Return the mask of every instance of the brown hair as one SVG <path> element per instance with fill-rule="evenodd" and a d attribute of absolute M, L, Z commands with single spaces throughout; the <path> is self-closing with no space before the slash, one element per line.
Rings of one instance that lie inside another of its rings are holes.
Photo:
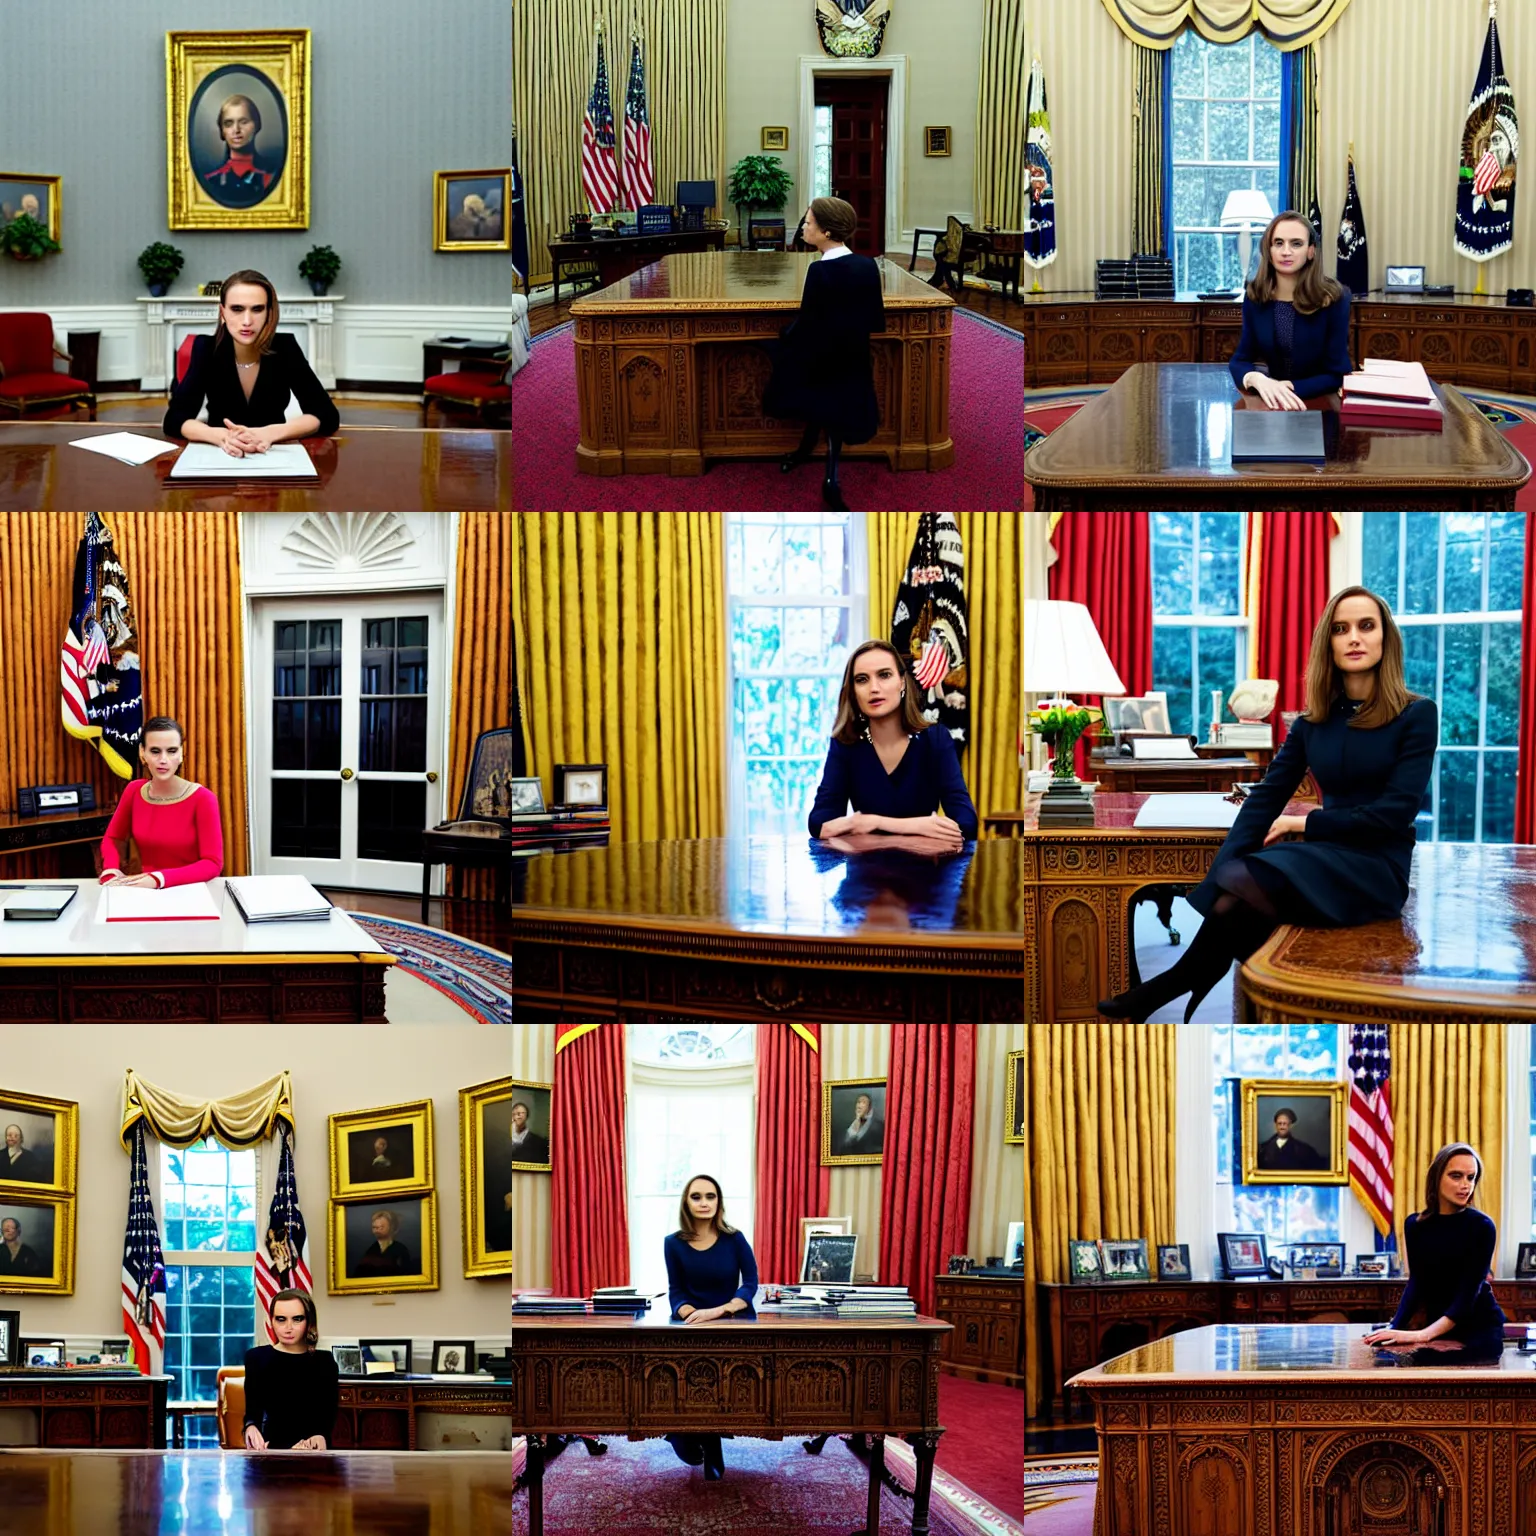
<path fill-rule="evenodd" d="M 273 1316 L 277 1303 L 287 1300 L 298 1300 L 303 1308 L 307 1325 L 305 1341 L 311 1350 L 317 1345 L 318 1337 L 317 1309 L 313 1298 L 308 1292 L 295 1288 L 279 1290 L 272 1298 L 269 1304 L 269 1319 Z"/>
<path fill-rule="evenodd" d="M 890 654 L 903 683 L 902 714 L 904 727 L 909 732 L 919 732 L 928 728 L 929 722 L 923 718 L 916 702 L 916 686 L 911 677 L 910 669 L 895 648 L 887 641 L 872 639 L 860 644 L 850 656 L 844 673 L 832 738 L 845 745 L 857 744 L 867 724 L 867 719 L 858 706 L 853 684 L 854 671 L 860 655 L 877 649 Z"/>
<path fill-rule="evenodd" d="M 1347 723 L 1353 728 L 1372 729 L 1391 722 L 1420 696 L 1406 688 L 1401 633 L 1385 601 L 1365 586 L 1350 586 L 1332 595 L 1314 631 L 1306 675 L 1306 719 L 1315 725 L 1325 723 L 1335 702 L 1343 695 L 1343 675 L 1334 661 L 1332 650 L 1332 630 L 1338 605 L 1345 599 L 1358 596 L 1367 598 L 1377 605 L 1382 627 L 1382 658 L 1375 669 L 1373 693 Z"/>
<path fill-rule="evenodd" d="M 685 1184 L 680 1198 L 678 1235 L 687 1238 L 695 1235 L 694 1221 L 687 1207 L 687 1193 L 693 1183 L 703 1179 L 713 1186 L 717 1196 L 717 1208 L 712 1223 L 713 1231 L 723 1235 L 732 1235 L 737 1231 L 726 1222 L 725 1217 L 723 1192 L 718 1183 L 711 1175 L 700 1174 L 691 1177 Z"/>
<path fill-rule="evenodd" d="M 274 286 L 263 274 L 252 269 L 240 269 L 221 283 L 219 317 L 214 337 L 215 348 L 227 338 L 228 334 L 223 315 L 223 308 L 230 289 L 237 284 L 247 284 L 261 287 L 267 296 L 268 314 L 264 325 L 256 340 L 256 345 L 264 355 L 269 352 L 279 319 L 279 305 Z"/>
<path fill-rule="evenodd" d="M 1313 249 L 1313 256 L 1296 276 L 1292 302 L 1298 314 L 1311 314 L 1340 300 L 1345 292 L 1342 285 L 1322 272 L 1317 254 L 1318 241 L 1316 232 L 1307 216 L 1294 210 L 1286 210 L 1276 215 L 1265 229 L 1259 251 L 1259 260 L 1255 276 L 1246 286 L 1246 295 L 1255 302 L 1268 302 L 1276 296 L 1276 276 L 1272 261 L 1271 244 L 1277 225 L 1287 221 L 1300 223 L 1307 231 L 1309 244 Z"/>
<path fill-rule="evenodd" d="M 823 196 L 812 200 L 810 210 L 820 228 L 831 238 L 846 244 L 851 241 L 858 227 L 858 216 L 854 206 L 842 198 Z"/>
<path fill-rule="evenodd" d="M 1468 1207 L 1475 1206 L 1477 1188 L 1483 1177 L 1483 1163 L 1474 1148 L 1465 1143 L 1458 1142 L 1444 1145 L 1435 1156 L 1428 1170 L 1425 1189 L 1425 1208 L 1420 1214 L 1420 1220 L 1428 1219 L 1439 1214 L 1439 1185 L 1449 1161 L 1457 1155 L 1470 1155 L 1477 1164 L 1477 1173 L 1468 1202 Z"/>

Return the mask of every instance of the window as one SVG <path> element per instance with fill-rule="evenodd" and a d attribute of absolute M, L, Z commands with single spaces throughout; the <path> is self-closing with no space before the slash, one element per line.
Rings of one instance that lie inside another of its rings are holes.
<path fill-rule="evenodd" d="M 257 1156 L 255 1149 L 232 1151 L 212 1138 L 184 1149 L 160 1145 L 159 1175 L 166 1272 L 167 1327 L 164 1369 L 173 1378 L 169 1391 L 171 1401 L 215 1402 L 217 1367 L 240 1364 L 256 1340 L 254 1270 L 256 1240 Z M 217 1446 L 217 1430 L 211 1419 L 188 1421 L 188 1445 Z"/>
<path fill-rule="evenodd" d="M 844 667 L 851 648 L 862 640 L 867 622 L 862 521 L 853 514 L 730 513 L 727 546 L 731 721 L 730 766 L 732 831 L 785 833 L 803 829 L 826 756 Z"/>
<path fill-rule="evenodd" d="M 1215 45 L 1186 27 L 1172 49 L 1170 119 L 1172 140 L 1171 167 L 1172 234 L 1176 289 L 1195 291 L 1239 287 L 1247 275 L 1240 270 L 1238 233 L 1220 228 L 1222 211 L 1228 194 L 1235 189 L 1262 189 L 1276 213 L 1280 211 L 1280 131 L 1281 61 L 1279 52 L 1256 31 L 1239 44 Z M 1251 254 L 1256 255 L 1262 230 L 1254 230 Z"/>
<path fill-rule="evenodd" d="M 831 167 L 833 127 L 832 122 L 832 107 L 828 105 L 817 105 L 814 109 L 813 132 L 813 184 L 811 194 L 812 198 L 831 195 Z"/>
<path fill-rule="evenodd" d="M 1440 710 L 1440 746 L 1427 800 L 1416 821 L 1417 836 L 1429 840 L 1501 843 L 1512 842 L 1520 701 L 1521 591 L 1526 514 L 1517 512 L 1363 513 L 1363 585 L 1383 595 L 1403 632 L 1407 687 L 1436 700 Z"/>
<path fill-rule="evenodd" d="M 632 1059 L 672 1067 L 709 1067 L 754 1060 L 754 1035 L 752 1026 L 737 1024 L 687 1024 L 667 1026 L 631 1025 L 628 1041 Z"/>
<path fill-rule="evenodd" d="M 1203 736 L 1210 717 L 1209 690 L 1221 689 L 1224 697 L 1247 670 L 1247 620 L 1241 616 L 1243 514 L 1234 512 L 1156 512 L 1151 515 L 1151 568 L 1154 603 L 1153 689 L 1167 694 L 1171 730 Z"/>

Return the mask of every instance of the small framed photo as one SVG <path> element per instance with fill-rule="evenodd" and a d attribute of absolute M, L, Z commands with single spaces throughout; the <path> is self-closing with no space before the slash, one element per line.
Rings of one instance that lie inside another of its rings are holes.
<path fill-rule="evenodd" d="M 856 1255 L 859 1240 L 857 1235 L 822 1234 L 809 1237 L 806 1242 L 799 1279 L 801 1284 L 851 1284 L 855 1273 Z"/>
<path fill-rule="evenodd" d="M 554 778 L 557 805 L 564 808 L 607 809 L 606 778 L 606 764 L 556 764 Z"/>
<path fill-rule="evenodd" d="M 1024 1139 L 1025 1096 L 1024 1091 L 1024 1051 L 1020 1049 L 1008 1053 L 1006 1060 L 1005 1099 L 1005 1143 L 1022 1144 Z"/>
<path fill-rule="evenodd" d="M 63 1365 L 64 1344 L 63 1340 L 21 1340 L 21 1365 L 25 1368 L 55 1368 Z"/>
<path fill-rule="evenodd" d="M 925 126 L 924 131 L 925 157 L 950 157 L 952 153 L 952 128 L 948 126 Z"/>
<path fill-rule="evenodd" d="M 1244 1079 L 1240 1085 L 1242 1136 L 1242 1182 L 1255 1185 L 1292 1184 L 1339 1185 L 1347 1183 L 1347 1083 L 1326 1081 Z"/>
<path fill-rule="evenodd" d="M 1162 735 L 1171 734 L 1166 692 L 1153 692 L 1142 696 L 1107 698 L 1102 701 L 1105 729 L 1110 734 L 1139 731 Z"/>
<path fill-rule="evenodd" d="M 509 1113 L 511 1146 L 511 1172 L 552 1172 L 551 1119 L 552 1085 L 514 1080 L 510 1082 L 512 1094 Z"/>
<path fill-rule="evenodd" d="M 18 1364 L 20 1349 L 20 1312 L 13 1310 L 0 1310 L 0 1364 L 14 1367 Z"/>
<path fill-rule="evenodd" d="M 802 1259 L 802 1274 L 809 1240 L 816 1236 L 852 1235 L 852 1214 L 842 1216 L 813 1218 L 801 1217 L 800 1224 Z"/>
<path fill-rule="evenodd" d="M 361 1347 L 357 1344 L 336 1344 L 331 1346 L 331 1352 L 336 1362 L 338 1371 L 341 1376 L 352 1376 L 359 1377 L 364 1375 Z"/>
<path fill-rule="evenodd" d="M 1098 1243 L 1092 1240 L 1069 1240 L 1069 1279 L 1071 1284 L 1081 1284 L 1096 1283 L 1104 1277 Z"/>
<path fill-rule="evenodd" d="M 60 242 L 62 177 L 58 175 L 22 173 L 0 173 L 0 223 L 8 224 L 25 214 L 43 225 L 51 239 Z"/>
<path fill-rule="evenodd" d="M 1007 1236 L 1001 1262 L 1006 1266 L 1022 1266 L 1023 1260 L 1024 1224 L 1021 1220 L 1008 1223 Z"/>
<path fill-rule="evenodd" d="M 536 777 L 524 777 L 510 780 L 510 802 L 512 814 L 544 814 L 546 810 L 541 781 Z"/>
<path fill-rule="evenodd" d="M 1343 1243 L 1310 1243 L 1306 1244 L 1290 1244 L 1287 1248 L 1286 1265 L 1293 1273 L 1302 1270 L 1313 1270 L 1318 1277 L 1336 1277 L 1343 1274 L 1347 1252 Z"/>
<path fill-rule="evenodd" d="M 1157 1278 L 1161 1280 L 1191 1280 L 1192 1276 L 1188 1245 L 1157 1245 Z"/>
<path fill-rule="evenodd" d="M 1104 1278 L 1108 1280 L 1146 1280 L 1150 1278 L 1146 1240 L 1132 1240 L 1100 1240 L 1100 1246 Z"/>
<path fill-rule="evenodd" d="M 433 1374 L 474 1374 L 476 1369 L 473 1341 L 469 1340 L 453 1341 L 434 1341 L 432 1349 L 431 1368 Z"/>
<path fill-rule="evenodd" d="M 974 1261 L 970 1256 L 962 1255 L 950 1255 L 948 1261 L 947 1274 L 952 1275 L 965 1275 L 970 1273 L 974 1266 Z"/>
<path fill-rule="evenodd" d="M 365 1374 L 380 1374 L 386 1372 L 408 1373 L 411 1365 L 411 1339 L 392 1339 L 360 1340 L 359 1345 Z"/>
<path fill-rule="evenodd" d="M 1269 1270 L 1266 1237 L 1259 1233 L 1217 1233 L 1218 1244 L 1222 1265 L 1229 1278 L 1252 1275 L 1266 1275 Z"/>
<path fill-rule="evenodd" d="M 789 126 L 762 126 L 760 136 L 760 149 L 766 152 L 787 152 L 789 147 Z"/>
<path fill-rule="evenodd" d="M 1536 1243 L 1521 1243 L 1519 1247 L 1515 1274 L 1516 1278 L 1527 1279 L 1536 1279 Z"/>
<path fill-rule="evenodd" d="M 510 227 L 507 215 L 511 199 L 509 167 L 499 169 L 434 172 L 434 250 L 441 252 L 468 251 L 510 251 Z"/>
<path fill-rule="evenodd" d="M 887 1079 L 881 1078 L 822 1082 L 821 1165 L 828 1166 L 878 1165 L 882 1162 Z"/>
<path fill-rule="evenodd" d="M 100 1362 L 105 1365 L 128 1365 L 134 1363 L 129 1341 L 125 1338 L 104 1340 L 101 1347 Z"/>
<path fill-rule="evenodd" d="M 1355 1273 L 1360 1276 L 1388 1277 L 1390 1272 L 1388 1254 L 1376 1254 L 1374 1255 L 1356 1255 Z"/>

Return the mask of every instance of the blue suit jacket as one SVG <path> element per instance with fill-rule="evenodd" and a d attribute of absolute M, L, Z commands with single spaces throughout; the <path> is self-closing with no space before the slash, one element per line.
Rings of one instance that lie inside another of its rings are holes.
<path fill-rule="evenodd" d="M 1344 375 L 1354 370 L 1348 343 L 1350 292 L 1346 288 L 1341 299 L 1309 315 L 1295 313 L 1290 381 L 1297 395 L 1304 399 L 1340 390 Z M 1235 384 L 1242 391 L 1244 374 L 1258 367 L 1274 371 L 1269 361 L 1275 354 L 1275 335 L 1272 303 L 1260 304 L 1245 296 L 1242 306 L 1242 332 L 1229 366 Z"/>

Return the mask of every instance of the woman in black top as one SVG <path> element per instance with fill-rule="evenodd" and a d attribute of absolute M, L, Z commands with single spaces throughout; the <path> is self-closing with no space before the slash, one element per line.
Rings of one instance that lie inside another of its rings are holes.
<path fill-rule="evenodd" d="M 263 453 L 275 442 L 337 433 L 340 415 L 292 335 L 277 332 L 279 305 L 273 284 L 259 272 L 242 269 L 222 284 L 219 322 L 213 337 L 196 337 L 186 373 L 174 391 L 162 425 L 165 436 L 216 444 L 232 457 Z M 297 399 L 301 414 L 291 420 L 284 417 L 291 393 Z M 208 422 L 196 419 L 205 401 L 208 408 Z"/>
<path fill-rule="evenodd" d="M 1478 1358 L 1497 1358 L 1502 1351 L 1505 1317 L 1492 1293 L 1489 1276 L 1497 1235 L 1494 1221 L 1475 1208 L 1475 1192 L 1483 1174 L 1481 1160 L 1470 1145 L 1455 1142 L 1439 1150 L 1426 1177 L 1425 1209 L 1409 1215 L 1403 1229 L 1409 1269 L 1409 1280 L 1390 1326 L 1365 1336 L 1364 1343 L 1380 1347 L 1408 1346 Z M 1426 1326 L 1416 1329 L 1407 1326 L 1418 1313 L 1426 1318 Z"/>
<path fill-rule="evenodd" d="M 864 443 L 879 430 L 879 408 L 873 382 L 870 337 L 885 330 L 882 277 L 876 262 L 847 248 L 857 228 L 857 211 L 842 198 L 814 198 L 804 218 L 801 238 L 822 253 L 807 271 L 799 314 L 770 348 L 774 369 L 764 395 L 763 410 L 774 417 L 804 419 L 807 423 L 800 446 L 779 465 L 787 473 L 810 459 L 823 428 L 828 436 L 828 459 L 821 493 L 828 508 L 848 510 L 838 484 L 839 457 L 843 443 Z"/>
<path fill-rule="evenodd" d="M 333 1436 L 338 1404 L 338 1369 L 332 1353 L 315 1349 L 318 1337 L 316 1306 L 310 1294 L 297 1289 L 284 1289 L 275 1295 L 268 1310 L 277 1344 L 254 1348 L 245 1355 L 245 1445 L 251 1449 L 327 1449 Z"/>

